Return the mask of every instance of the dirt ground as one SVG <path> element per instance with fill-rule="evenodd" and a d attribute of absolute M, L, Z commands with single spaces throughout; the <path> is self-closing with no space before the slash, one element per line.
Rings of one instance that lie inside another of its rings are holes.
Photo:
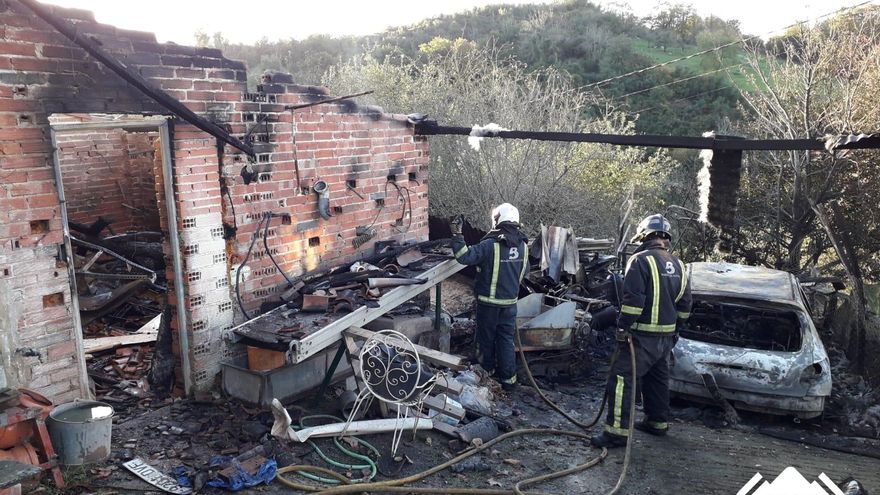
<path fill-rule="evenodd" d="M 823 472 L 839 483 L 850 477 L 860 480 L 871 493 L 880 489 L 880 459 L 854 455 L 757 434 L 757 427 L 771 424 L 778 429 L 803 432 L 808 425 L 758 415 L 744 416 L 737 426 L 721 426 L 720 412 L 675 400 L 670 436 L 660 439 L 637 431 L 634 437 L 633 459 L 621 494 L 665 494 L 670 493 L 735 494 L 757 471 L 771 481 L 787 466 L 794 466 L 810 481 Z M 273 444 L 266 434 L 272 416 L 223 399 L 215 403 L 183 401 L 161 407 L 114 426 L 113 457 L 101 466 L 94 466 L 70 480 L 81 484 L 70 493 L 145 493 L 153 488 L 121 468 L 113 468 L 135 454 L 169 475 L 179 465 L 199 466 L 221 451 L 234 456 L 255 446 Z M 580 464 L 599 452 L 563 437 L 517 437 L 479 455 L 484 471 L 442 472 L 414 486 L 509 488 L 518 480 Z M 521 386 L 513 393 L 496 396 L 496 416 L 515 428 L 532 427 L 571 428 L 560 415 L 548 409 L 531 388 Z M 597 494 L 605 493 L 614 485 L 622 467 L 623 451 L 617 448 L 602 463 L 582 473 L 534 487 L 545 492 Z M 434 431 L 420 432 L 415 439 L 407 434 L 400 450 L 413 462 L 402 467 L 398 477 L 414 474 L 450 458 L 465 445 Z M 549 397 L 584 420 L 591 418 L 599 407 L 602 387 L 598 374 L 580 385 L 549 386 Z M 324 465 L 306 445 L 288 445 L 275 451 L 279 465 L 298 463 Z M 282 494 L 293 492 L 276 481 L 240 493 Z M 368 437 L 382 452 L 388 452 L 390 434 Z M 333 412 L 333 401 L 326 401 L 316 408 L 308 408 L 306 413 Z M 330 456 L 339 455 L 331 448 L 331 440 L 319 440 Z M 288 408 L 295 419 L 304 411 L 294 405 Z M 225 493 L 221 489 L 205 488 L 201 493 Z"/>

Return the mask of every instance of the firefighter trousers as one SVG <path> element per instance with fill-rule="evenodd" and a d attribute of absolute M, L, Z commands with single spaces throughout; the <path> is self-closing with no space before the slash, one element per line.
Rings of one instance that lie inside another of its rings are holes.
<path fill-rule="evenodd" d="M 633 390 L 632 369 L 629 346 L 625 343 L 619 343 L 619 354 L 611 370 L 607 385 L 608 402 L 605 431 L 611 434 L 622 436 L 629 436 L 630 405 L 632 394 L 641 391 L 647 424 L 651 427 L 662 430 L 668 429 L 669 409 L 669 371 L 672 350 L 678 338 L 675 334 L 647 335 L 640 333 L 632 336 L 635 353 L 637 373 L 636 390 Z"/>
<path fill-rule="evenodd" d="M 477 355 L 481 366 L 488 371 L 495 371 L 501 381 L 509 384 L 516 383 L 516 359 L 514 345 L 514 334 L 516 326 L 516 305 L 506 306 L 495 306 L 478 303 L 476 313 L 476 337 Z"/>

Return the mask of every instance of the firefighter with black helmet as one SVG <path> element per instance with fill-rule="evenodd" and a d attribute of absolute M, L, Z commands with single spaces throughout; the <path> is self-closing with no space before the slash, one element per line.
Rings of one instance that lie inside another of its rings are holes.
<path fill-rule="evenodd" d="M 516 324 L 516 307 L 520 284 L 528 269 L 528 251 L 527 236 L 520 230 L 519 211 L 510 203 L 503 203 L 492 210 L 492 229 L 478 244 L 468 246 L 461 234 L 462 219 L 452 223 L 453 231 L 452 248 L 458 263 L 477 266 L 477 275 L 474 289 L 477 301 L 476 320 L 476 333 L 477 355 L 481 366 L 500 381 L 505 390 L 512 390 L 516 384 L 516 361 L 514 343 Z"/>
<path fill-rule="evenodd" d="M 625 272 L 620 312 L 618 318 L 619 354 L 612 368 L 607 384 L 608 405 L 605 430 L 590 441 L 597 447 L 615 447 L 624 446 L 630 433 L 629 429 L 631 394 L 636 393 L 633 384 L 630 351 L 626 341 L 631 338 L 635 353 L 637 380 L 642 394 L 645 419 L 635 424 L 638 429 L 660 437 L 668 432 L 669 406 L 669 377 L 670 355 L 678 339 L 676 326 L 689 317 L 692 303 L 689 278 L 684 264 L 669 252 L 671 236 L 669 222 L 659 213 L 642 220 L 631 242 L 641 244 L 628 262 Z"/>

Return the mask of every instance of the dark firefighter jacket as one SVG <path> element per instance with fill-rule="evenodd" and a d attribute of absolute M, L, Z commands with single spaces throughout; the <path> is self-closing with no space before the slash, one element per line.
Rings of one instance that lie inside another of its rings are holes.
<path fill-rule="evenodd" d="M 458 262 L 467 265 L 476 265 L 478 271 L 474 289 L 479 303 L 497 306 L 509 306 L 517 303 L 520 283 L 528 270 L 528 248 L 525 236 L 512 224 L 501 223 L 498 229 L 491 231 L 476 245 L 468 246 L 461 235 L 453 236 L 452 248 Z"/>
<path fill-rule="evenodd" d="M 660 239 L 653 239 L 645 242 L 629 260 L 625 275 L 621 310 L 617 325 L 622 329 L 655 334 L 675 333 L 678 320 L 686 320 L 690 315 L 692 303 L 690 284 L 685 266 L 678 258 L 668 252 L 668 241 Z"/>

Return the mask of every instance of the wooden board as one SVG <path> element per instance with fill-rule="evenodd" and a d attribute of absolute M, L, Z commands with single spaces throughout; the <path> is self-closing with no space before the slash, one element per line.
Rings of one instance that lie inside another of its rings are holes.
<path fill-rule="evenodd" d="M 91 353 L 112 349 L 119 346 L 151 343 L 157 341 L 158 329 L 161 323 L 161 314 L 159 314 L 143 326 L 135 333 L 129 335 L 105 337 L 83 339 L 84 352 Z"/>

